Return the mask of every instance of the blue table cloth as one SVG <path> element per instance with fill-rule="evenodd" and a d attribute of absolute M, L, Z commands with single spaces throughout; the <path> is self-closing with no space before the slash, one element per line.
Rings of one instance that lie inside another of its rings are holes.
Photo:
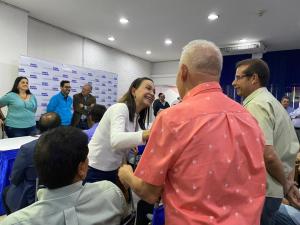
<path fill-rule="evenodd" d="M 0 201 L 0 215 L 2 215 L 6 214 L 3 204 L 2 199 L 2 195 L 4 188 L 10 184 L 9 177 L 12 170 L 13 164 L 16 158 L 17 153 L 19 149 L 14 149 L 16 150 L 0 151 L 0 192 L 1 196 Z"/>

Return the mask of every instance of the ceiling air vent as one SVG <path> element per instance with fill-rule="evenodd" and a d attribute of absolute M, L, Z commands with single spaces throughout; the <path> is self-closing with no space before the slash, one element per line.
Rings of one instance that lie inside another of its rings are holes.
<path fill-rule="evenodd" d="M 262 53 L 266 52 L 266 48 L 262 42 L 252 42 L 250 43 L 244 43 L 232 45 L 221 47 L 220 49 L 223 55 L 228 55 L 243 54 Z"/>

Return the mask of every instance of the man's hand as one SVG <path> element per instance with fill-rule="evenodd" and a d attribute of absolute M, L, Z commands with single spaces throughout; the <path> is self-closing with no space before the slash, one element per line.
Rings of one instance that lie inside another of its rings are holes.
<path fill-rule="evenodd" d="M 290 189 L 287 194 L 286 198 L 287 198 L 290 204 L 291 205 L 296 208 L 299 209 L 300 209 L 300 194 L 298 188 L 293 184 L 290 188 Z"/>
<path fill-rule="evenodd" d="M 80 103 L 79 106 L 81 108 L 85 107 L 84 106 L 84 105 Z"/>
<path fill-rule="evenodd" d="M 131 166 L 127 164 L 125 164 L 121 166 L 118 171 L 118 175 L 121 182 L 127 189 L 129 185 L 128 184 L 128 179 L 130 179 L 130 176 L 133 175 L 133 170 Z"/>

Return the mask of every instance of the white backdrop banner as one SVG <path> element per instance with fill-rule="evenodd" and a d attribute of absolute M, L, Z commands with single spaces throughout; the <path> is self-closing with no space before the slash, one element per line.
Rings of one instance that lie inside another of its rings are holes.
<path fill-rule="evenodd" d="M 80 92 L 83 85 L 87 83 L 91 84 L 93 87 L 92 93 L 96 98 L 96 102 L 105 106 L 108 107 L 117 102 L 117 96 L 118 75 L 114 73 L 98 70 L 63 64 L 60 64 L 21 55 L 19 69 L 19 76 L 26 76 L 29 80 L 30 91 L 36 96 L 38 103 L 38 107 L 36 115 L 36 119 L 38 120 L 41 114 L 45 113 L 47 105 L 51 97 L 60 91 L 60 81 L 67 80 L 71 82 L 71 90 L 69 95 L 73 98 L 73 95 Z"/>

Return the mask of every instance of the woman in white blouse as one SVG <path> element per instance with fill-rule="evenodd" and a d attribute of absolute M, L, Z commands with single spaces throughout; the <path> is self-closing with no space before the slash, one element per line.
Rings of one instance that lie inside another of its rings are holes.
<path fill-rule="evenodd" d="M 108 180 L 116 184 L 117 176 L 117 171 L 127 157 L 129 151 L 132 148 L 147 141 L 149 137 L 149 130 L 146 130 L 145 124 L 147 116 L 149 124 L 149 110 L 155 96 L 154 95 L 155 91 L 153 81 L 149 78 L 145 77 L 134 80 L 126 94 L 115 104 L 108 108 L 100 122 L 89 144 L 89 152 L 88 156 L 89 162 L 89 170 L 86 178 L 86 182 L 94 182 L 104 180 Z"/>

